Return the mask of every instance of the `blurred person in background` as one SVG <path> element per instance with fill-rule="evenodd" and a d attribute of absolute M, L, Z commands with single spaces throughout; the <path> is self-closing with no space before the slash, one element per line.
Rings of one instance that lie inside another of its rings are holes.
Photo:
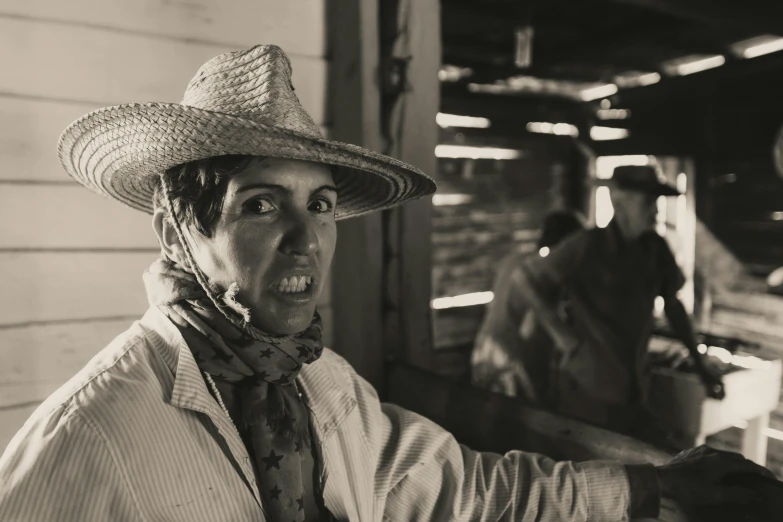
<path fill-rule="evenodd" d="M 575 233 L 551 250 L 547 257 L 533 256 L 526 258 L 513 275 L 527 306 L 533 308 L 561 354 L 557 379 L 556 410 L 563 414 L 613 430 L 656 443 L 666 444 L 666 434 L 657 429 L 645 405 L 650 369 L 647 351 L 654 324 L 654 301 L 658 295 L 664 299 L 666 316 L 673 330 L 687 348 L 709 396 L 721 400 L 724 394 L 721 379 L 709 369 L 698 350 L 691 320 L 677 295 L 685 280 L 665 239 L 654 231 L 659 196 L 677 196 L 678 190 L 661 181 L 659 171 L 653 166 L 621 166 L 616 168 L 612 179 L 611 196 L 615 214 L 608 226 Z M 559 293 L 567 302 L 567 314 L 562 314 L 562 304 L 552 297 Z"/>
<path fill-rule="evenodd" d="M 380 210 L 434 193 L 435 183 L 414 167 L 359 147 L 326 140 L 293 93 L 290 62 L 278 46 L 264 45 L 218 56 L 202 66 L 187 88 L 182 103 L 127 104 L 91 112 L 65 129 L 58 148 L 63 168 L 83 186 L 149 214 L 162 251 L 143 276 L 151 308 L 34 411 L 0 458 L 0 519 L 4 522 L 165 521 L 200 522 L 227 521 L 536 520 L 586 522 L 658 516 L 662 496 L 686 505 L 751 504 L 759 493 L 750 487 L 722 485 L 723 478 L 741 472 L 769 478 L 772 473 L 739 455 L 700 447 L 661 466 L 627 465 L 615 461 L 557 462 L 542 455 L 511 451 L 503 455 L 472 451 L 432 421 L 379 399 L 375 390 L 342 357 L 321 345 L 321 322 L 315 306 L 336 249 L 338 220 Z"/>
<path fill-rule="evenodd" d="M 493 288 L 494 297 L 488 307 L 482 324 L 476 338 L 471 358 L 471 380 L 474 385 L 512 397 L 516 397 L 531 405 L 553 407 L 552 400 L 551 379 L 558 352 L 553 349 L 553 340 L 536 319 L 535 311 L 528 306 L 528 301 L 520 294 L 528 288 L 517 285 L 512 275 L 523 259 L 529 256 L 547 256 L 552 248 L 569 235 L 584 228 L 583 219 L 575 212 L 559 210 L 547 215 L 543 223 L 535 251 L 527 253 L 512 252 L 501 261 L 496 272 Z M 551 296 L 553 301 L 559 301 L 558 296 Z"/>

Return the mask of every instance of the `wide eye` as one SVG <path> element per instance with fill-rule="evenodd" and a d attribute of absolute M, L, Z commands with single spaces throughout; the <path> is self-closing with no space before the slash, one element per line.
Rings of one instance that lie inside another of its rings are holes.
<path fill-rule="evenodd" d="M 331 201 L 325 198 L 319 198 L 310 203 L 310 210 L 314 212 L 321 213 L 326 213 L 332 211 L 333 205 Z"/>
<path fill-rule="evenodd" d="M 256 214 L 265 214 L 271 211 L 275 208 L 273 203 L 269 199 L 265 198 L 259 197 L 247 201 L 243 206 L 246 211 Z"/>

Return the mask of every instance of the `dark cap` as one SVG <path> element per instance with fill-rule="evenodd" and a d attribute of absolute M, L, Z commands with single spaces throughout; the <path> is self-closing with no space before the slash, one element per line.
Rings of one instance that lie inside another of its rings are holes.
<path fill-rule="evenodd" d="M 579 230 L 585 229 L 583 223 L 579 216 L 573 212 L 564 210 L 554 211 L 547 215 L 541 228 L 541 234 L 538 241 L 538 248 L 554 246 L 566 237 Z"/>
<path fill-rule="evenodd" d="M 624 190 L 635 191 L 658 196 L 676 196 L 681 193 L 674 187 L 666 183 L 659 174 L 658 170 L 652 166 L 637 166 L 626 165 L 615 167 L 612 178 L 616 187 Z"/>

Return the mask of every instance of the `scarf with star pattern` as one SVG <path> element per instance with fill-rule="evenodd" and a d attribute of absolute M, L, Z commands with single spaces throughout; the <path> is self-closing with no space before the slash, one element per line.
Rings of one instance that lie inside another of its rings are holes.
<path fill-rule="evenodd" d="M 218 299 L 211 300 L 194 275 L 171 260 L 165 258 L 155 261 L 143 276 L 150 303 L 159 307 L 180 330 L 200 369 L 219 381 L 225 381 L 237 387 L 239 419 L 232 419 L 250 443 L 260 481 L 259 486 L 266 510 L 273 520 L 304 521 L 304 481 L 313 479 L 302 474 L 304 459 L 312 458 L 308 411 L 297 391 L 294 383 L 303 365 L 316 361 L 322 353 L 320 316 L 316 312 L 310 326 L 303 332 L 294 336 L 275 337 L 266 334 L 242 319 L 234 299 L 235 291 L 221 292 L 215 288 L 209 288 Z M 226 304 L 222 311 L 216 310 L 216 305 Z"/>

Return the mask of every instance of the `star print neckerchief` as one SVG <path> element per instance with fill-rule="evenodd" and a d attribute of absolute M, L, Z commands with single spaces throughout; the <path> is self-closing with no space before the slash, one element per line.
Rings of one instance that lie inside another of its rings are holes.
<path fill-rule="evenodd" d="M 231 322 L 220 312 L 193 275 L 167 259 L 158 259 L 143 276 L 150 303 L 158 306 L 180 330 L 200 369 L 218 380 L 226 381 L 237 387 L 240 419 L 232 419 L 250 443 L 260 481 L 259 487 L 266 510 L 274 521 L 304 521 L 304 481 L 313 479 L 302 475 L 304 461 L 311 458 L 308 411 L 296 392 L 294 382 L 303 365 L 317 360 L 322 353 L 320 316 L 316 313 L 310 326 L 299 335 L 278 340 L 243 322 L 230 306 L 223 310 L 232 318 Z M 224 294 L 218 297 L 224 301 L 234 299 Z"/>

